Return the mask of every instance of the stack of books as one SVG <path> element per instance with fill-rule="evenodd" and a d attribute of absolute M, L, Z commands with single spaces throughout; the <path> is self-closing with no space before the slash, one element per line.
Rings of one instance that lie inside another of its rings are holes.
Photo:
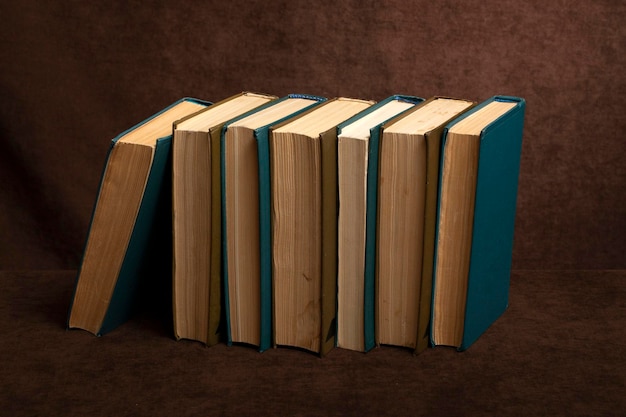
<path fill-rule="evenodd" d="M 245 92 L 215 103 L 185 97 L 113 139 L 108 153 L 68 317 L 68 328 L 79 328 L 100 336 L 128 320 L 142 300 L 159 287 L 164 309 L 171 309 L 175 339 L 195 340 L 210 346 L 220 342 L 250 345 L 261 351 L 278 346 L 295 347 L 324 356 L 334 347 L 366 352 L 379 345 L 402 346 L 418 353 L 430 346 L 444 345 L 466 350 L 507 309 L 525 101 L 517 96 L 494 96 L 480 103 L 447 97 L 391 96 L 379 102 L 345 97 L 329 98 L 295 93 L 281 98 L 267 94 Z"/>

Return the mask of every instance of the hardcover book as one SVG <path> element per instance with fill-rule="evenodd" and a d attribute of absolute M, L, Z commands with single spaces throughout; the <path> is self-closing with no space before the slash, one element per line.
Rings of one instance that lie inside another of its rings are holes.
<path fill-rule="evenodd" d="M 114 138 L 108 152 L 90 225 L 87 239 L 68 318 L 68 328 L 81 328 L 97 335 L 105 334 L 127 320 L 136 309 L 140 291 L 152 291 L 154 286 L 167 282 L 167 292 L 172 294 L 169 286 L 171 265 L 171 202 L 169 189 L 171 172 L 170 152 L 173 121 L 207 107 L 209 103 L 197 99 L 185 98 L 173 104 Z M 153 256 L 156 252 L 166 256 Z"/>
<path fill-rule="evenodd" d="M 466 350 L 507 309 L 512 254 L 518 180 L 525 108 L 525 100 L 516 97 L 494 96 L 447 126 L 443 135 L 440 188 L 437 227 L 432 314 L 432 344 L 452 346 L 460 350 Z"/>

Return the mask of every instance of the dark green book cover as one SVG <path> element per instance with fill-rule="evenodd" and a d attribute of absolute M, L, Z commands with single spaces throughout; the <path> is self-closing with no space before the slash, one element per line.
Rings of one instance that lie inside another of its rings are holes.
<path fill-rule="evenodd" d="M 480 133 L 477 175 L 467 285 L 462 342 L 456 347 L 460 350 L 464 350 L 471 346 L 504 312 L 508 306 L 516 205 L 525 109 L 525 102 L 523 98 L 506 96 L 494 96 L 471 110 L 447 126 L 443 134 L 441 164 L 443 174 L 444 160 L 449 130 L 456 124 L 494 101 L 515 103 L 514 107 L 486 126 Z M 437 271 L 435 266 L 433 281 L 433 288 L 437 290 Z M 438 345 L 431 332 L 431 344 Z M 439 255 L 437 247 L 435 253 L 435 265 Z M 437 242 L 441 239 L 437 229 Z M 437 211 L 440 218 L 441 205 Z"/>

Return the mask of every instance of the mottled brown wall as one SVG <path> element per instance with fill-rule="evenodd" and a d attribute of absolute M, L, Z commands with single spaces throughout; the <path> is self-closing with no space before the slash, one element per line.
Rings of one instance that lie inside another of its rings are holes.
<path fill-rule="evenodd" d="M 494 94 L 520 95 L 528 100 L 519 193 L 514 269 L 606 269 L 626 267 L 625 151 L 626 115 L 626 90 L 624 65 L 626 61 L 626 5 L 619 1 L 435 1 L 211 1 L 54 2 L 25 0 L 0 4 L 0 184 L 0 269 L 75 269 L 79 262 L 109 139 L 184 95 L 216 101 L 246 89 L 279 95 L 295 92 L 380 100 L 395 93 L 456 96 L 480 101 Z"/>

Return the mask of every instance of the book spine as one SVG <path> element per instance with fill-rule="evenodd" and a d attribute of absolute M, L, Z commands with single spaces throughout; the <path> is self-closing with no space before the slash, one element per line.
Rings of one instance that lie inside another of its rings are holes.
<path fill-rule="evenodd" d="M 259 179 L 259 212 L 260 264 L 261 318 L 260 341 L 259 351 L 264 351 L 270 348 L 272 343 L 272 278 L 271 205 L 270 163 L 269 138 L 269 128 L 265 128 L 257 132 L 258 159 Z"/>

